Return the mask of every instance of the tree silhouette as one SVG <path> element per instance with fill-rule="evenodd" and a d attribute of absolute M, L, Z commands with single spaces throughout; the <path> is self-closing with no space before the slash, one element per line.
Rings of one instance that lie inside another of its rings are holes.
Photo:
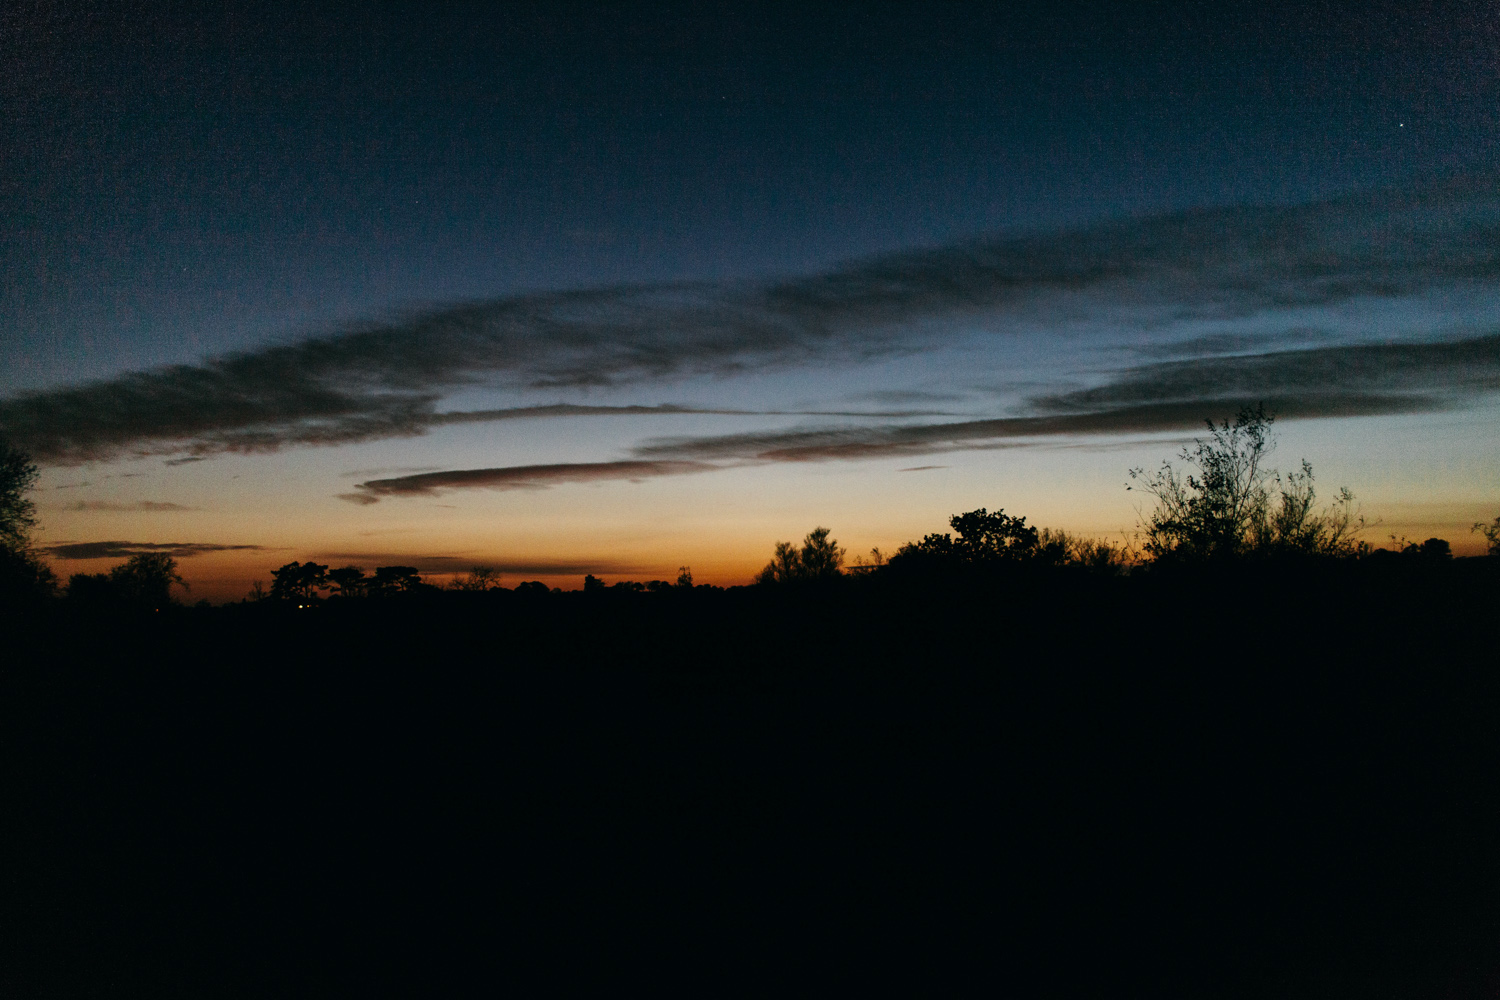
<path fill-rule="evenodd" d="M 1026 518 L 1007 515 L 1002 509 L 992 513 L 983 508 L 951 516 L 949 522 L 957 536 L 947 533 L 930 533 L 919 542 L 902 545 L 892 558 L 891 565 L 902 572 L 921 567 L 933 570 L 963 566 L 1012 564 L 1036 559 L 1043 554 L 1042 537 L 1037 528 L 1026 525 Z M 1060 533 L 1049 533 L 1045 554 L 1054 562 L 1065 561 L 1068 551 L 1066 537 Z"/>
<path fill-rule="evenodd" d="M 829 537 L 831 529 L 819 527 L 808 533 L 801 548 L 790 542 L 777 542 L 771 560 L 756 578 L 758 583 L 786 583 L 829 579 L 839 577 L 846 550 Z"/>
<path fill-rule="evenodd" d="M 1419 556 L 1426 560 L 1444 561 L 1452 558 L 1451 544 L 1446 540 L 1436 537 L 1430 537 L 1422 542 L 1417 548 Z"/>
<path fill-rule="evenodd" d="M 983 508 L 950 517 L 950 524 L 959 537 L 954 546 L 961 557 L 970 562 L 1018 561 L 1034 555 L 1039 545 L 1038 529 L 1026 525 L 1024 517 L 1012 517 L 999 510 L 992 514 Z"/>
<path fill-rule="evenodd" d="M 813 580 L 835 577 L 840 574 L 846 550 L 829 537 L 830 529 L 819 527 L 806 535 L 800 557 L 801 568 L 804 579 Z"/>
<path fill-rule="evenodd" d="M 130 604 L 153 610 L 158 610 L 171 604 L 170 587 L 175 583 L 187 588 L 187 584 L 178 573 L 176 560 L 165 553 L 142 553 L 130 557 L 124 564 L 114 567 L 109 574 L 110 585 L 116 597 Z"/>
<path fill-rule="evenodd" d="M 56 593 L 57 581 L 52 569 L 35 556 L 26 545 L 13 548 L 7 545 L 0 545 L 0 608 L 14 604 L 31 603 L 52 597 Z"/>
<path fill-rule="evenodd" d="M 299 604 L 310 603 L 316 598 L 316 591 L 328 588 L 328 566 L 312 562 L 301 563 L 294 561 L 272 571 L 271 598 Z"/>
<path fill-rule="evenodd" d="M 1500 557 L 1500 516 L 1497 516 L 1492 523 L 1488 524 L 1481 522 L 1476 522 L 1472 530 L 1481 533 L 1488 543 L 1488 555 L 1492 557 Z"/>
<path fill-rule="evenodd" d="M 464 592 L 484 592 L 498 587 L 500 582 L 500 576 L 499 572 L 490 567 L 474 566 L 465 577 L 456 578 L 449 583 L 449 589 Z"/>
<path fill-rule="evenodd" d="M 774 547 L 772 559 L 756 578 L 758 583 L 787 583 L 799 579 L 801 575 L 800 560 L 800 553 L 796 545 L 790 542 L 777 541 Z"/>
<path fill-rule="evenodd" d="M 386 597 L 415 592 L 421 585 L 420 573 L 415 567 L 405 566 L 385 566 L 377 568 L 369 586 L 371 596 Z"/>
<path fill-rule="evenodd" d="M 342 598 L 352 598 L 365 596 L 368 584 L 368 580 L 361 567 L 351 565 L 330 570 L 327 575 L 327 580 L 335 596 Z"/>
<path fill-rule="evenodd" d="M 38 477 L 38 468 L 26 453 L 0 440 L 0 603 L 28 602 L 50 597 L 56 590 L 56 579 L 51 569 L 33 553 L 30 543 L 30 532 L 36 523 L 34 502 L 28 496 Z"/>
<path fill-rule="evenodd" d="M 38 468 L 26 453 L 0 440 L 0 544 L 15 551 L 24 550 L 28 545 L 30 532 L 36 523 L 34 502 L 27 495 L 34 486 L 39 474 Z"/>

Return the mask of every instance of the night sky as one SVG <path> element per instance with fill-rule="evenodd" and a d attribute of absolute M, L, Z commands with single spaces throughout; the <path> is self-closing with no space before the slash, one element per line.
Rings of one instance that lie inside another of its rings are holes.
<path fill-rule="evenodd" d="M 19 5 L 0 11 L 0 344 L 0 430 L 43 464 L 37 541 L 63 577 L 153 549 L 177 554 L 195 595 L 230 600 L 289 560 L 417 566 L 436 577 L 478 565 L 571 587 L 583 576 L 670 578 L 686 563 L 700 582 L 745 583 L 776 542 L 825 523 L 854 552 L 942 530 L 948 514 L 982 505 L 1116 539 L 1137 520 L 1125 470 L 1169 457 L 1209 418 L 1261 399 L 1279 414 L 1278 465 L 1312 461 L 1323 496 L 1348 485 L 1376 525 L 1365 538 L 1438 535 L 1477 551 L 1468 526 L 1500 511 L 1500 4 L 1142 4 L 1021 11 L 1004 5 L 694 5 L 638 7 L 355 5 Z"/>

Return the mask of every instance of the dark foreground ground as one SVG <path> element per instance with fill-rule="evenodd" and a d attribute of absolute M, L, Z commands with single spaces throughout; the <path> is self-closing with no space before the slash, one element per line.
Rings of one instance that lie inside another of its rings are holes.
<path fill-rule="evenodd" d="M 1495 642 L 1500 577 L 1485 560 L 1428 567 L 1272 571 L 1118 581 L 1065 576 L 725 592 L 450 595 L 285 613 L 263 605 L 136 616 L 57 609 L 8 623 L 10 654 L 0 670 L 0 996 L 441 996 L 561 994 L 604 981 L 611 993 L 882 992 L 1012 996 L 1480 997 L 1500 995 L 1500 671 Z"/>

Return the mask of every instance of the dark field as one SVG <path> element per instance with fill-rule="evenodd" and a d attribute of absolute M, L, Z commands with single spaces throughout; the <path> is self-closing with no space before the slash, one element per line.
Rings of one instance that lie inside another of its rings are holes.
<path fill-rule="evenodd" d="M 1500 993 L 1500 754 L 1496 560 L 1467 559 L 1429 566 L 1356 564 L 1106 577 L 1062 571 L 942 580 L 839 580 L 834 585 L 557 594 L 439 593 L 294 611 L 266 604 L 137 615 L 54 606 L 7 626 L 11 651 L 0 674 L 4 903 L 0 915 L 0 996 L 453 996 L 571 992 L 588 983 L 693 993 L 865 991 L 1012 996 L 1482 997 Z"/>

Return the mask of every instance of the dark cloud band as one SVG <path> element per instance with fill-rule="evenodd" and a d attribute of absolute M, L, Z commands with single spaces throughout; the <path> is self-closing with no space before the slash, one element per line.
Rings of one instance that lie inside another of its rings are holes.
<path fill-rule="evenodd" d="M 1225 419 L 1244 406 L 1262 403 L 1284 419 L 1350 417 L 1438 411 L 1464 403 L 1476 392 L 1500 390 L 1500 334 L 1447 343 L 1355 345 L 1137 366 L 1102 387 L 1033 398 L 1033 415 L 928 424 L 898 424 L 812 428 L 701 437 L 662 438 L 634 448 L 634 460 L 435 472 L 363 483 L 345 499 L 371 504 L 386 496 L 422 494 L 459 488 L 536 489 L 561 483 L 644 478 L 709 471 L 747 463 L 812 462 L 937 454 L 950 451 L 1021 446 L 1063 436 L 1138 434 L 1201 429 L 1206 419 Z"/>
<path fill-rule="evenodd" d="M 314 559 L 332 565 L 354 565 L 367 570 L 384 565 L 398 565 L 411 566 L 424 573 L 442 574 L 467 572 L 477 567 L 487 568 L 502 574 L 518 576 L 564 576 L 637 574 L 656 571 L 635 565 L 605 559 L 589 560 L 567 560 L 527 559 L 509 560 L 477 559 L 471 556 L 440 554 L 417 554 L 394 552 L 346 552 L 319 553 Z"/>
<path fill-rule="evenodd" d="M 718 466 L 692 461 L 631 460 L 610 462 L 550 464 L 433 472 L 386 479 L 371 480 L 357 485 L 355 493 L 341 494 L 342 498 L 358 504 L 371 504 L 383 497 L 435 494 L 449 489 L 528 490 L 546 488 L 555 484 L 617 480 L 639 481 L 648 478 L 689 474 L 713 470 Z"/>
<path fill-rule="evenodd" d="M 694 374 L 725 375 L 913 351 L 962 319 L 1047 321 L 1046 296 L 1061 292 L 1158 312 L 1176 319 L 1239 317 L 1270 309 L 1340 303 L 1360 297 L 1406 295 L 1438 287 L 1500 281 L 1500 188 L 1489 178 L 1291 207 L 1218 209 L 1112 223 L 1081 230 L 898 254 L 783 282 L 606 288 L 514 297 L 412 314 L 340 330 L 296 343 L 0 400 L 0 433 L 47 463 L 77 462 L 135 453 L 204 455 L 225 451 L 268 451 L 291 445 L 331 445 L 422 434 L 445 421 L 505 419 L 503 410 L 465 417 L 437 413 L 438 400 L 458 387 L 477 384 L 533 388 L 619 385 Z"/>
<path fill-rule="evenodd" d="M 195 511 L 199 509 L 168 502 L 142 501 L 131 503 L 119 503 L 107 501 L 81 501 L 64 508 L 73 512 L 184 512 Z"/>
<path fill-rule="evenodd" d="M 83 560 L 113 558 L 126 558 L 139 554 L 162 553 L 175 558 L 186 558 L 208 553 L 231 551 L 263 551 L 265 547 L 257 545 L 236 545 L 209 543 L 145 543 L 114 540 L 106 541 L 56 544 L 42 547 L 42 551 L 60 560 Z"/>
<path fill-rule="evenodd" d="M 1436 411 L 1457 405 L 1478 394 L 1500 389 L 1500 334 L 1447 343 L 1355 345 L 1137 366 L 1101 387 L 1032 398 L 1033 415 L 935 424 L 821 428 L 689 438 L 658 439 L 634 449 L 641 459 L 712 462 L 741 461 L 815 461 L 923 454 L 991 446 L 1013 446 L 1017 439 L 1066 435 L 1144 433 L 1202 428 L 1204 419 L 1227 417 L 1243 406 L 1262 403 L 1283 418 L 1347 417 Z"/>

